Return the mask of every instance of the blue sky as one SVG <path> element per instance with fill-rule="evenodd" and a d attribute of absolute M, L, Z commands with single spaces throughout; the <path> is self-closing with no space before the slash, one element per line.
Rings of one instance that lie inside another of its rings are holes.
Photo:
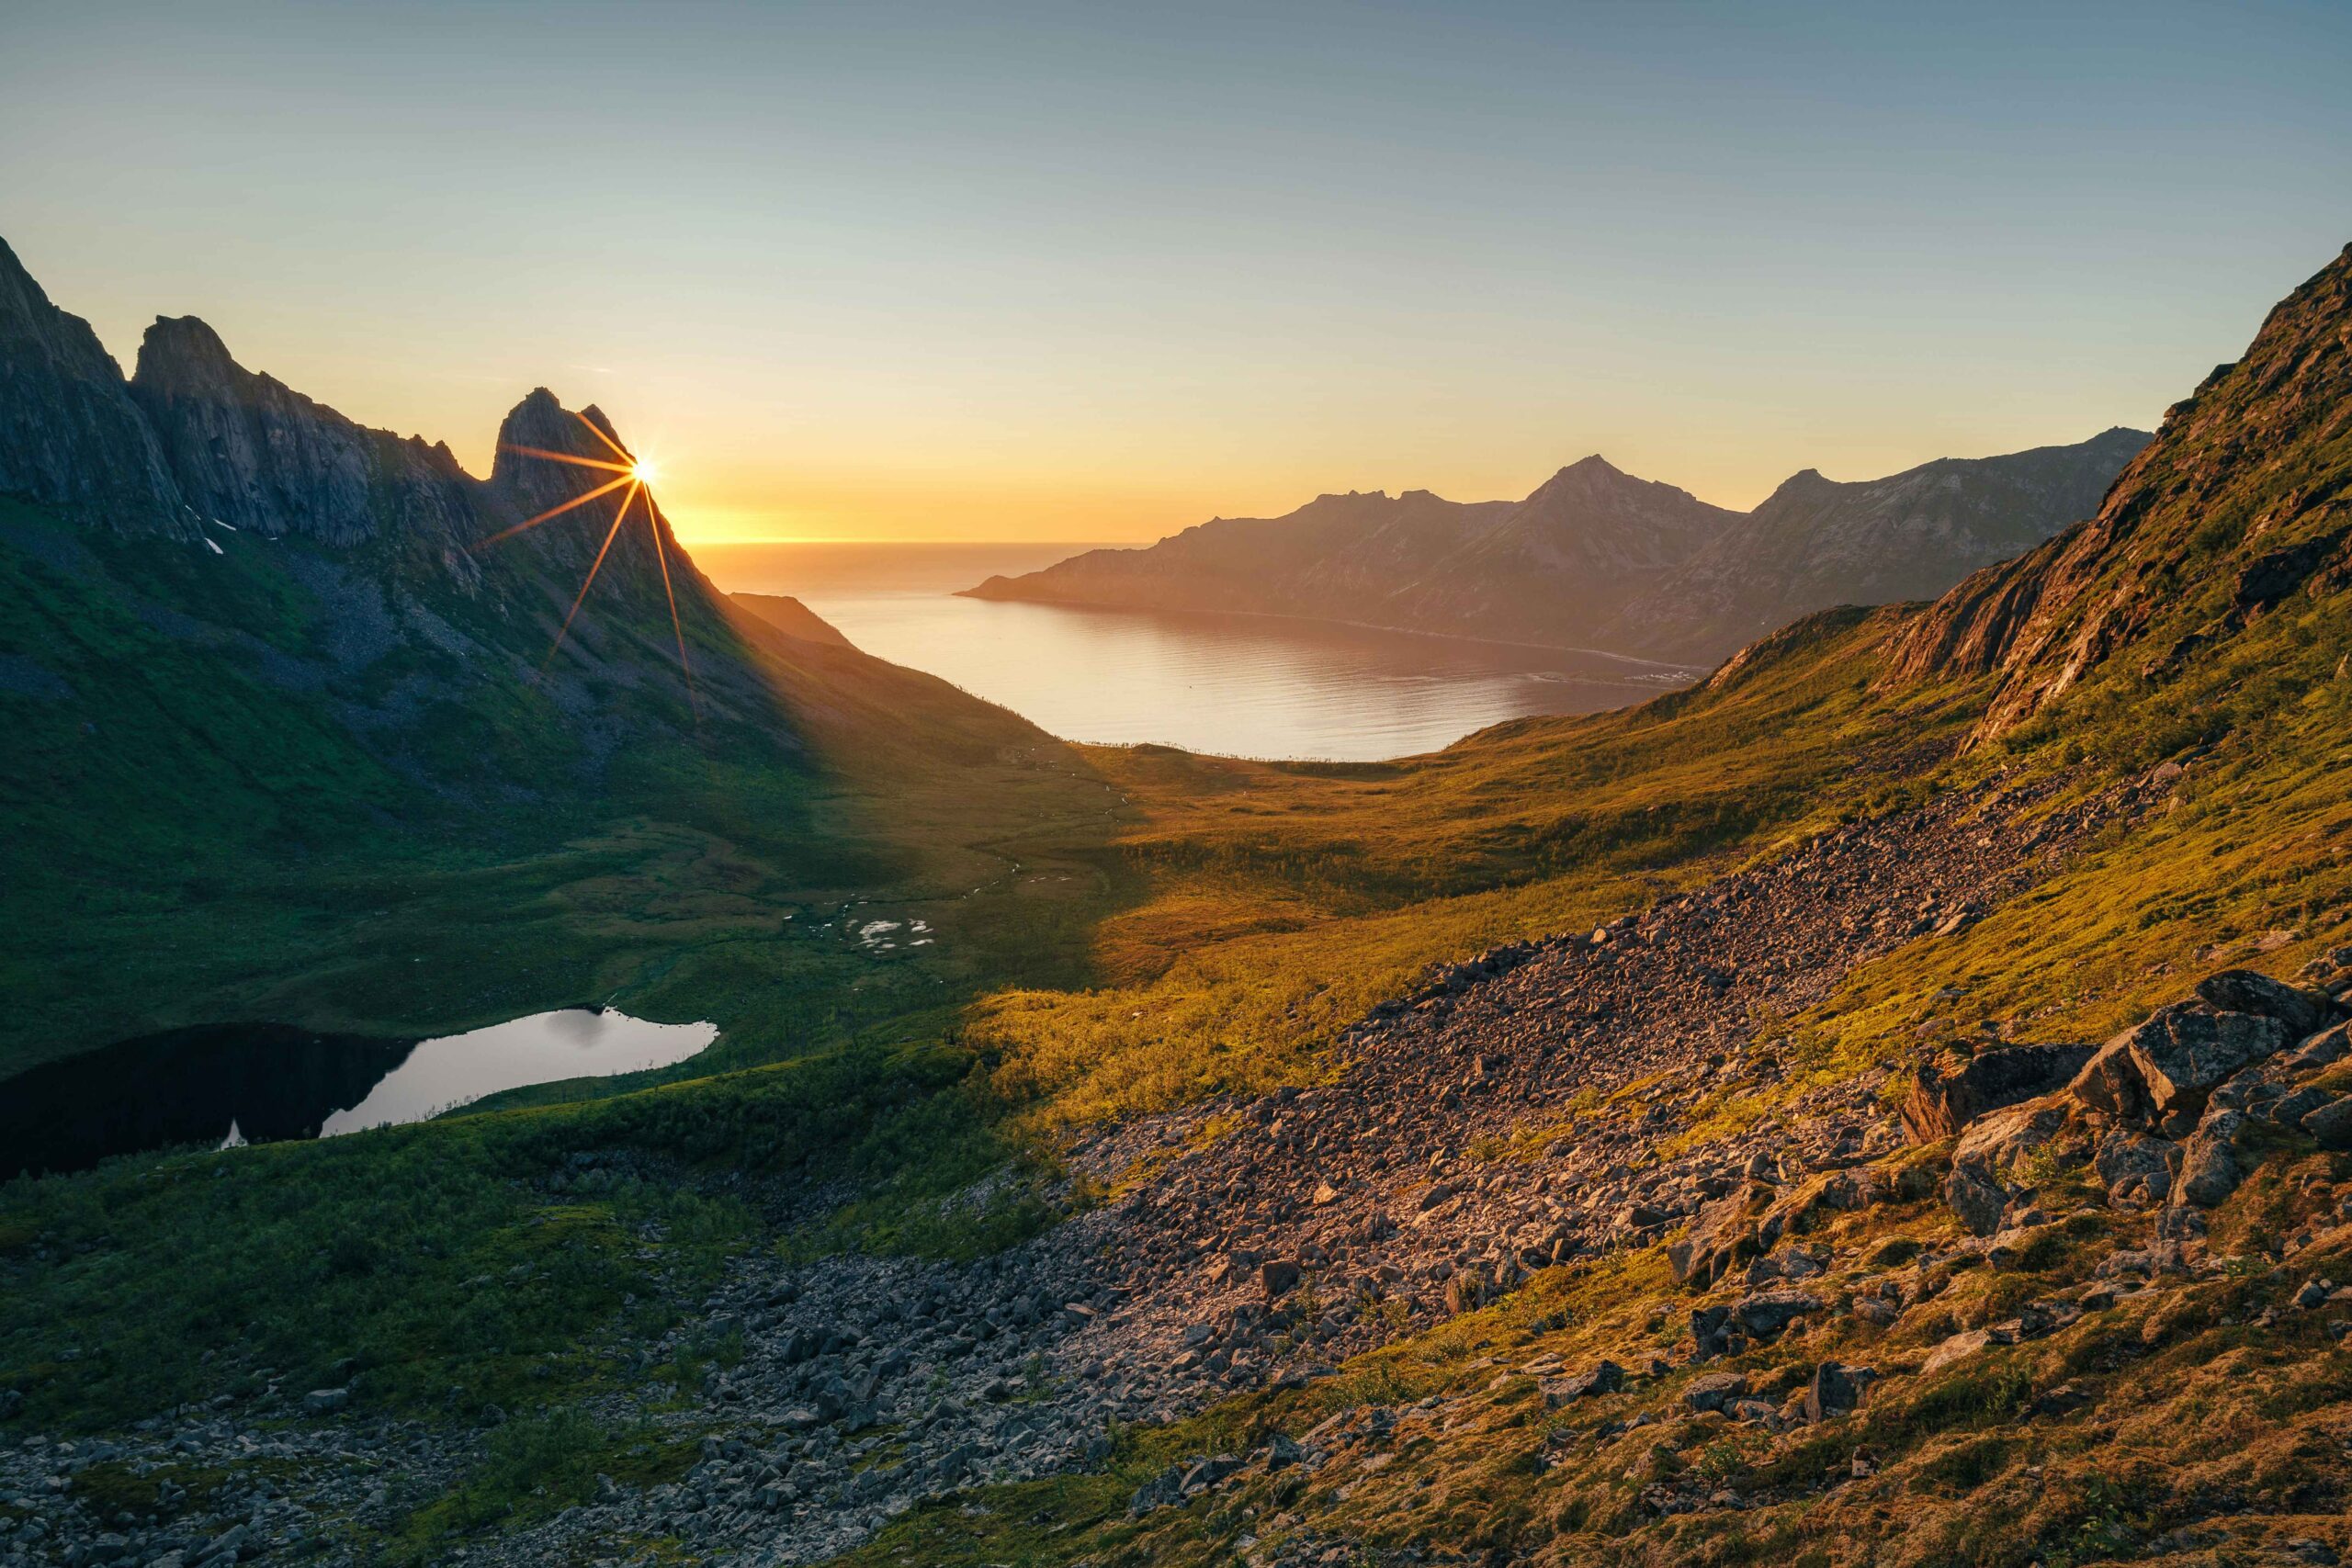
<path fill-rule="evenodd" d="M 445 438 L 479 468 L 502 411 L 535 384 L 605 407 L 665 465 L 665 502 L 688 537 L 1147 537 L 1211 514 L 1282 511 L 1325 489 L 1428 487 L 1465 499 L 1521 493 L 1587 451 L 1737 506 L 1808 465 L 1842 479 L 2151 423 L 2352 234 L 2352 6 L 1215 6 L 19 4 L 0 65 L 0 236 L 127 361 L 154 313 L 203 314 L 244 360 L 370 423 Z"/>

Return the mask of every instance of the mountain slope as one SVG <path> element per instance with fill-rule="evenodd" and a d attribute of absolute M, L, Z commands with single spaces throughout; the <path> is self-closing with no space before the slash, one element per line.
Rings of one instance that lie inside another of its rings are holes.
<path fill-rule="evenodd" d="M 787 636 L 804 640 L 846 647 L 852 646 L 846 637 L 793 596 L 740 592 L 730 595 L 731 602 Z"/>
<path fill-rule="evenodd" d="M 1746 515 L 1704 504 L 1679 489 L 1626 476 L 1596 456 L 1564 469 L 1523 502 L 1457 504 L 1420 492 L 1326 497 L 1283 518 L 1211 522 L 1144 549 L 1094 551 L 1017 579 L 993 578 L 969 592 L 976 596 L 1149 609 L 1235 610 L 1307 616 L 1546 646 L 1587 647 L 1671 662 L 1705 665 L 1797 616 L 1840 604 L 1869 604 L 1932 597 L 1979 568 L 2023 551 L 2094 510 L 2106 487 L 2147 437 L 2119 428 L 2080 444 L 1981 459 L 1944 459 L 1885 479 L 1841 485 L 1806 469 Z"/>
<path fill-rule="evenodd" d="M 2096 517 L 2021 558 L 1973 575 L 1922 617 L 1896 651 L 1895 676 L 1913 681 L 1990 676 L 1996 685 L 1979 732 L 1986 738 L 2007 730 L 2080 684 L 2095 681 L 2117 699 L 2177 703 L 2177 695 L 2160 695 L 2191 662 L 2211 667 L 2245 643 L 2249 626 L 2352 582 L 2352 247 L 2280 303 L 2241 360 L 2217 367 L 2193 395 L 2168 411 L 2163 439 L 2148 447 L 2120 476 Z"/>
<path fill-rule="evenodd" d="M 2055 526 L 2092 515 L 2109 482 L 2149 440 L 2145 434 L 2118 428 L 2079 444 L 1980 459 L 1941 459 L 1886 479 L 1839 484 L 1809 468 L 1784 482 L 1739 525 L 1728 530 L 1604 623 L 1602 640 L 1638 653 L 1668 649 L 1710 663 L 1799 616 L 1839 604 L 1871 604 L 1932 599 L 1974 570 L 2023 553 L 2047 538 Z"/>
<path fill-rule="evenodd" d="M 2352 250 L 2273 315 L 2242 365 L 2174 414 L 2098 520 L 1932 604 L 1824 611 L 1751 646 L 1690 690 L 1607 716 L 1501 725 L 1434 756 L 1365 766 L 1282 766 L 1142 748 L 1085 756 L 1137 810 L 1107 853 L 1140 884 L 1133 904 L 1073 931 L 1100 956 L 1084 979 L 1002 987 L 942 1014 L 919 1049 L 842 1053 L 550 1109 L 481 1115 L 330 1143 L 175 1155 L 0 1193 L 0 1418 L 12 1436 L 101 1430 L 102 1441 L 0 1445 L 0 1493 L 77 1558 L 258 1550 L 325 1561 L 839 1560 L 858 1564 L 1796 1563 L 1820 1568 L 2146 1562 L 2313 1563 L 2345 1553 L 2352 1393 L 2342 1362 L 2352 1243 L 2352 583 L 2328 563 L 2352 459 Z"/>
<path fill-rule="evenodd" d="M 170 1026 L 254 1019 L 314 1030 L 415 1036 L 562 1003 L 631 998 L 726 1021 L 767 1023 L 721 1049 L 775 1054 L 803 1035 L 915 1007 L 1039 957 L 1016 951 L 1023 919 L 988 921 L 979 910 L 1011 896 L 994 842 L 1061 818 L 1101 820 L 1101 794 L 1062 747 L 1015 716 L 846 647 L 786 636 L 729 603 L 693 568 L 650 495 L 594 491 L 615 478 L 627 448 L 605 418 L 535 390 L 506 417 L 492 476 L 467 475 L 445 447 L 368 429 L 235 362 L 216 333 L 193 317 L 157 321 L 127 385 L 87 333 L 18 275 L 8 281 L 0 340 L 36 346 L 8 360 L 0 492 L 0 705 L 13 740 L 0 764 L 0 911 L 23 936 L 0 961 L 14 1006 L 0 1028 L 0 1071 Z M 954 900 L 976 934 L 881 974 L 849 938 L 796 934 L 796 918 L 879 894 Z M 797 995 L 758 996 L 709 973 L 727 942 L 804 980 Z"/>
<path fill-rule="evenodd" d="M 1280 518 L 1215 519 L 1143 549 L 1095 549 L 1017 579 L 992 577 L 967 592 L 973 596 L 1146 609 L 1288 615 L 1336 620 L 1363 620 L 1396 582 L 1413 581 L 1464 547 L 1509 512 L 1508 502 L 1455 503 L 1421 490 L 1391 498 L 1381 492 L 1329 493 Z"/>

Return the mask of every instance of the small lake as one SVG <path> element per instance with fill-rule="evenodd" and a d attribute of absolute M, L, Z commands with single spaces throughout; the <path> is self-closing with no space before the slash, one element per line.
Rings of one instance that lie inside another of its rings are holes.
<path fill-rule="evenodd" d="M 82 1169 L 111 1156 L 198 1143 L 223 1145 L 324 1136 L 420 1120 L 502 1090 L 574 1077 L 608 1076 L 669 1065 L 698 1054 L 718 1036 L 714 1024 L 657 1024 L 609 1010 L 554 1010 L 449 1036 L 413 1041 L 322 1033 L 270 1024 L 211 1025 L 141 1037 L 41 1066 L 0 1083 L 0 1172 Z"/>
<path fill-rule="evenodd" d="M 1631 705 L 1688 683 L 1691 671 L 1605 654 L 1539 649 L 1256 615 L 1123 611 L 956 598 L 990 574 L 1035 570 L 1087 546 L 837 545 L 701 546 L 695 558 L 725 590 L 794 594 L 869 654 L 943 677 L 1070 740 L 1111 744 L 1158 742 L 1222 755 L 1328 761 L 1373 761 L 1438 750 L 1479 728 L 1514 717 L 1592 712 Z"/>

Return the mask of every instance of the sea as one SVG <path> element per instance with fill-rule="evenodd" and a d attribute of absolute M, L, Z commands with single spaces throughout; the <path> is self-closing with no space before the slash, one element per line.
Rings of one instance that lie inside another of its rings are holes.
<path fill-rule="evenodd" d="M 695 559 L 722 590 L 794 595 L 868 653 L 939 676 L 1070 740 L 1106 744 L 1162 743 L 1195 751 L 1262 759 L 1367 761 L 1432 751 L 1499 721 L 1538 715 L 1580 714 L 1627 705 L 1688 683 L 1692 671 L 1597 652 L 1543 649 L 1264 615 L 1091 609 L 957 597 L 990 575 L 1025 573 L 1093 547 L 1084 544 L 769 543 L 694 546 Z"/>

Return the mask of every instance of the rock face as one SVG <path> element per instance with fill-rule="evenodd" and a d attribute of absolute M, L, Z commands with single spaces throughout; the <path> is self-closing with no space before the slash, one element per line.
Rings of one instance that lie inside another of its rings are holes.
<path fill-rule="evenodd" d="M 83 520 L 128 533 L 192 538 L 197 525 L 185 509 L 159 446 L 127 390 L 120 372 L 85 321 L 55 308 L 6 244 L 0 242 L 0 491 L 58 506 Z"/>
<path fill-rule="evenodd" d="M 502 528 L 511 528 L 625 479 L 616 467 L 634 460 L 607 417 L 593 404 L 576 412 L 565 409 L 550 390 L 540 387 L 525 398 L 502 422 L 487 509 Z M 662 601 L 664 564 L 682 600 L 716 601 L 718 592 L 693 567 L 650 494 L 622 486 L 495 546 L 536 552 L 577 581 L 602 554 L 598 592 L 635 596 L 649 612 Z"/>
<path fill-rule="evenodd" d="M 1957 1071 L 1944 1072 L 1932 1066 L 1922 1069 L 1900 1111 L 1907 1136 L 1923 1144 L 1953 1135 L 1980 1116 L 2061 1087 L 2087 1063 L 2093 1050 L 2087 1045 L 2056 1044 L 1997 1048 L 1978 1053 Z"/>
<path fill-rule="evenodd" d="M 1420 491 L 1324 497 L 1280 519 L 1216 519 L 1146 548 L 1092 551 L 1017 579 L 993 578 L 972 591 L 975 596 L 1118 606 L 1273 613 L 1554 646 L 1596 648 L 1685 665 L 1709 663 L 1798 616 L 1833 605 L 1932 596 L 1977 569 L 2031 547 L 2094 510 L 2103 491 L 2148 437 L 2115 429 L 2087 442 L 1983 459 L 1944 459 L 1882 479 L 1838 484 L 1807 469 L 1750 514 L 1712 506 L 1674 487 L 1627 476 L 1596 455 L 1563 469 L 1521 502 L 1454 503 Z"/>
<path fill-rule="evenodd" d="M 2341 438 L 2342 413 L 2352 390 L 2352 245 L 2278 305 L 2240 362 L 2218 367 L 2191 397 L 2169 410 L 2158 435 L 2122 472 L 2095 517 L 2021 557 L 1972 575 L 1905 631 L 1893 655 L 1893 682 L 1993 676 L 1998 688 L 1974 731 L 1980 743 L 2011 729 L 2132 647 L 2149 679 L 2169 680 L 2188 652 L 2224 640 L 2295 592 L 2324 591 L 2352 577 L 2341 492 L 2310 476 L 2330 472 L 2329 444 Z M 2218 519 L 2235 525 L 2217 540 L 2209 526 Z"/>
<path fill-rule="evenodd" d="M 389 531 L 434 549 L 470 542 L 474 487 L 447 448 L 367 429 L 268 377 L 239 367 L 217 333 L 200 319 L 160 317 L 146 333 L 130 390 L 158 436 L 183 496 L 203 517 L 268 536 L 297 536 L 343 548 L 357 546 Z"/>
<path fill-rule="evenodd" d="M 1971 1234 L 1992 1236 L 2031 1200 L 2040 1174 L 2089 1163 L 2114 1208 L 2211 1209 L 2226 1201 L 2264 1150 L 2256 1133 L 2264 1124 L 2333 1145 L 2338 1127 L 2352 1132 L 2352 1098 L 2341 1097 L 2311 1081 L 2341 1055 L 2342 1004 L 2327 992 L 2304 990 L 2249 971 L 2226 971 L 2199 983 L 2197 999 L 2166 1006 L 2101 1047 L 2064 1089 L 1988 1114 L 1969 1125 L 1955 1146 L 1944 1190 L 1945 1202 Z M 2327 1026 L 2295 1046 L 2288 1021 Z M 2222 1010 L 2223 1002 L 2263 1008 L 2263 1012 Z"/>
<path fill-rule="evenodd" d="M 2171 1006 L 2108 1042 L 2085 1066 L 2069 1088 L 2076 1100 L 2118 1122 L 2154 1124 L 2196 1115 L 2208 1091 L 2245 1065 L 2278 1051 L 2290 1040 L 2286 1027 L 2275 1019 L 2254 1014 L 2220 1011 L 2201 1001 Z"/>

